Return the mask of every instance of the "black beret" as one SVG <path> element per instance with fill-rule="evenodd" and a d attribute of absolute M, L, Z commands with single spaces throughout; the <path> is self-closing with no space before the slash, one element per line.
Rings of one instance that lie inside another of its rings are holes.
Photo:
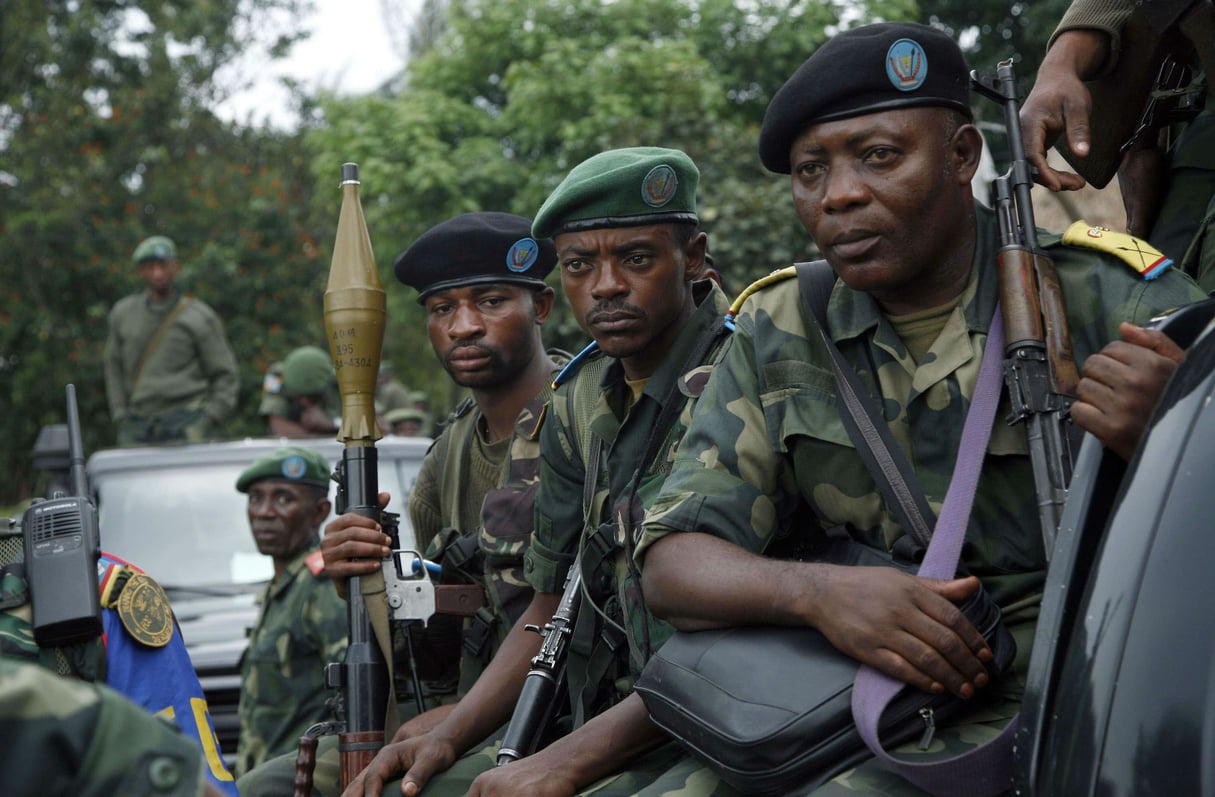
<path fill-rule="evenodd" d="M 759 155 L 764 166 L 775 173 L 790 173 L 790 147 L 799 134 L 809 125 L 895 109 L 923 106 L 941 106 L 958 110 L 971 118 L 969 68 L 957 43 L 945 33 L 928 26 L 910 23 L 877 23 L 844 31 L 829 39 L 810 56 L 774 95 L 766 111 L 759 139 Z"/>
<path fill-rule="evenodd" d="M 419 304 L 435 292 L 470 284 L 508 282 L 540 288 L 556 263 L 556 250 L 551 240 L 532 238 L 531 220 L 511 214 L 496 212 L 478 212 L 460 215 L 434 226 L 418 238 L 394 263 L 394 272 L 399 281 L 417 290 Z"/>

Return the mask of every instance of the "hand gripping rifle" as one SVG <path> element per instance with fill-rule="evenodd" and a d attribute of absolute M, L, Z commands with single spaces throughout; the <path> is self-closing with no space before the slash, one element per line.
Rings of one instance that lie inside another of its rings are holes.
<path fill-rule="evenodd" d="M 581 601 L 582 583 L 580 557 L 576 557 L 567 575 L 563 593 L 552 619 L 542 630 L 531 624 L 526 629 L 542 634 L 544 638 L 539 652 L 533 659 L 498 753 L 497 766 L 501 766 L 532 754 L 537 748 L 555 712 L 556 702 L 564 696 L 565 670 L 570 638 Z"/>
<path fill-rule="evenodd" d="M 1038 246 L 1031 198 L 1032 174 L 1024 149 L 1012 59 L 999 63 L 995 79 L 971 73 L 972 85 L 979 92 L 1003 105 L 1012 163 L 1009 172 L 995 180 L 995 209 L 999 225 L 1000 245 L 997 255 L 1000 300 L 1006 333 L 1005 379 L 1011 401 L 1010 425 L 1024 420 L 1046 556 L 1050 558 L 1072 470 L 1073 456 L 1068 437 L 1070 412 L 1079 379 L 1054 261 Z"/>

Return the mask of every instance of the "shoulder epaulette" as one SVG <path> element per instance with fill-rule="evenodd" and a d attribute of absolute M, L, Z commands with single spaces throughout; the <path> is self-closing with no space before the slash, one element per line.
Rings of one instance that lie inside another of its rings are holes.
<path fill-rule="evenodd" d="M 752 283 L 742 291 L 730 306 L 725 318 L 725 327 L 733 332 L 734 326 L 734 319 L 745 301 L 753 294 L 772 284 L 791 278 L 796 277 L 796 266 L 787 266 L 774 271 Z"/>
<path fill-rule="evenodd" d="M 318 577 L 325 571 L 325 565 L 322 552 L 319 549 L 307 555 L 304 559 L 305 566 L 314 577 Z"/>
<path fill-rule="evenodd" d="M 597 343 L 592 342 L 571 359 L 553 380 L 551 387 L 555 389 L 569 380 L 588 362 L 601 354 Z"/>
<path fill-rule="evenodd" d="M 1076 221 L 1064 233 L 1061 240 L 1063 245 L 1096 250 L 1116 257 L 1134 270 L 1146 280 L 1152 280 L 1164 273 L 1173 261 L 1143 240 L 1125 233 L 1113 231 L 1105 227 L 1093 226 L 1083 221 Z"/>
<path fill-rule="evenodd" d="M 467 395 L 456 407 L 444 423 L 445 427 L 470 412 L 475 404 L 474 399 Z"/>

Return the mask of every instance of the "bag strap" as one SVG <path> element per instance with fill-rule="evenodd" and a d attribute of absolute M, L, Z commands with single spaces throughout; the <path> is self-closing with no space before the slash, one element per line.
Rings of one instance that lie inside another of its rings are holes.
<path fill-rule="evenodd" d="M 131 385 L 131 397 L 135 394 L 136 389 L 145 367 L 151 356 L 159 346 L 168 330 L 190 302 L 191 298 L 187 296 L 182 296 L 173 308 L 169 311 L 145 346 L 139 358 Z"/>
<path fill-rule="evenodd" d="M 803 302 L 813 315 L 823 342 L 832 358 L 839 398 L 848 412 L 840 414 L 846 431 L 888 505 L 905 528 L 924 546 L 928 547 L 936 520 L 912 467 L 893 437 L 880 409 L 851 366 L 846 362 L 828 333 L 826 310 L 836 275 L 825 260 L 796 263 L 797 278 Z"/>
<path fill-rule="evenodd" d="M 878 732 L 879 721 L 887 705 L 906 684 L 866 665 L 862 665 L 855 680 L 852 695 L 853 717 L 862 739 L 880 761 L 907 780 L 939 797 L 985 797 L 1007 790 L 1012 782 L 1012 745 L 1018 721 L 1015 717 L 996 739 L 949 759 L 927 763 L 913 763 L 892 758 L 882 747 Z M 953 474 L 938 523 L 919 572 L 922 577 L 951 578 L 956 571 L 984 456 L 986 451 L 1002 386 L 1004 335 L 1001 311 L 997 304 L 986 341 L 975 392 L 968 412 Z"/>

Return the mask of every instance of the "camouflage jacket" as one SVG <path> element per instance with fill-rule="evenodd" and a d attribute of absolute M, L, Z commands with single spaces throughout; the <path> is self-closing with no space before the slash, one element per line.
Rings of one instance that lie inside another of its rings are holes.
<path fill-rule="evenodd" d="M 553 415 L 541 434 L 542 466 L 535 515 L 535 530 L 524 562 L 527 579 L 538 592 L 561 593 L 568 569 L 581 545 L 583 550 L 582 571 L 593 598 L 627 639 L 616 639 L 619 653 L 605 659 L 601 647 L 592 652 L 575 640 L 571 647 L 567 668 L 576 714 L 580 711 L 585 719 L 597 710 L 606 682 L 616 682 L 610 699 L 627 692 L 650 651 L 669 636 L 671 627 L 648 614 L 642 596 L 637 572 L 631 566 L 631 550 L 643 507 L 648 506 L 670 469 L 672 455 L 690 414 L 690 400 L 686 402 L 645 472 L 640 475 L 635 494 L 629 488 L 663 406 L 673 390 L 686 401 L 695 396 L 725 335 L 719 335 L 707 354 L 693 366 L 687 362 L 697 345 L 729 309 L 728 299 L 716 285 L 707 281 L 695 284 L 696 310 L 634 403 L 627 405 L 630 394 L 620 362 L 601 356 L 584 365 L 572 380 L 561 385 L 550 408 Z M 589 434 L 600 438 L 602 448 L 594 496 L 584 517 L 584 484 L 588 473 Z M 575 631 L 576 639 L 586 633 L 602 640 L 597 616 L 584 602 Z"/>
<path fill-rule="evenodd" d="M 751 551 L 763 551 L 781 534 L 813 541 L 829 528 L 841 527 L 858 542 L 886 552 L 904 535 L 858 455 L 840 419 L 830 358 L 800 301 L 797 280 L 785 280 L 758 292 L 743 305 L 735 331 L 700 402 L 671 474 L 648 515 L 637 559 L 656 538 L 677 531 L 700 531 L 718 536 Z M 831 336 L 871 393 L 881 397 L 889 427 L 915 470 L 933 510 L 939 513 L 948 486 L 997 296 L 994 262 L 997 235 L 993 214 L 979 208 L 977 250 L 969 284 L 933 346 L 917 365 L 873 298 L 836 282 L 827 311 Z M 1046 566 L 1024 429 L 998 420 L 991 436 L 961 558 L 970 572 L 980 577 L 1009 620 L 1035 618 Z M 1203 297 L 1190 279 L 1172 269 L 1147 282 L 1119 261 L 1093 251 L 1059 246 L 1057 236 L 1040 238 L 1055 261 L 1066 304 L 1077 364 L 1117 337 L 1119 321 L 1145 322 L 1155 313 Z M 1008 395 L 1003 395 L 997 419 L 1008 415 Z M 790 519 L 801 508 L 808 508 L 811 518 Z"/>
<path fill-rule="evenodd" d="M 296 555 L 282 574 L 266 586 L 259 596 L 260 612 L 255 627 L 251 630 L 248 647 L 241 660 L 240 735 L 236 767 L 238 776 L 273 756 L 295 750 L 299 738 L 311 724 L 332 718 L 325 702 L 332 692 L 324 686 L 323 671 L 327 663 L 342 660 L 346 646 L 348 625 L 346 607 L 324 571 L 318 544 Z"/>
<path fill-rule="evenodd" d="M 481 480 L 469 467 L 482 415 L 471 400 L 449 423 L 427 456 L 416 487 L 409 503 L 418 539 L 430 558 L 442 558 L 445 569 L 458 571 L 459 579 L 484 586 L 487 604 L 463 624 L 457 694 L 462 695 L 474 683 L 531 599 L 532 589 L 523 576 L 523 556 L 530 537 L 534 498 L 538 488 L 540 465 L 540 436 L 553 390 L 547 386 L 524 405 L 516 419 L 514 433 L 491 486 L 487 484 L 480 502 L 480 522 L 474 529 L 461 522 L 461 507 L 469 504 L 470 490 L 474 500 Z M 569 361 L 568 355 L 556 349 L 547 353 L 559 368 Z M 446 573 L 443 580 L 453 580 L 453 573 Z M 443 617 L 431 624 L 442 625 Z"/>
<path fill-rule="evenodd" d="M 0 659 L 0 739 L 4 739 L 4 754 L 0 761 L 0 778 L 6 797 L 31 797 L 64 794 L 92 797 L 127 795 L 134 797 L 199 797 L 206 784 L 205 770 L 197 746 L 177 733 L 172 725 L 145 713 L 116 692 L 104 687 L 56 677 L 37 666 Z"/>

